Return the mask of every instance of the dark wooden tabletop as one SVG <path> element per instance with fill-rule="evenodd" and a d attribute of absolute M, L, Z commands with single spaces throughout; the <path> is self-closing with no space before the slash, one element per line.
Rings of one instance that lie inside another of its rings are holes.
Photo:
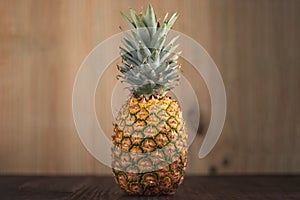
<path fill-rule="evenodd" d="M 208 200 L 217 199 L 240 199 L 244 200 L 253 199 L 270 199 L 275 200 L 300 199 L 300 176 L 187 176 L 184 182 L 175 195 L 154 197 L 148 197 L 128 196 L 119 189 L 115 183 L 112 177 L 90 176 L 31 176 L 0 176 L 0 200 L 13 199 L 41 199 L 45 200 L 52 199 L 82 199 L 86 200 L 91 199 L 103 199 L 107 200 L 112 199 L 161 199 L 186 199 L 190 200 L 195 199 L 199 200 L 202 199 Z"/>

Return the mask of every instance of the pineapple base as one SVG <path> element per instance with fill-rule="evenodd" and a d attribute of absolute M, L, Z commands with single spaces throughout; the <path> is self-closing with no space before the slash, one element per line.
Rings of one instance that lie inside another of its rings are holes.
<path fill-rule="evenodd" d="M 177 188 L 181 185 L 183 181 L 186 168 L 187 159 L 186 155 L 187 153 L 185 150 L 180 157 L 176 158 L 174 162 L 156 171 L 149 172 L 143 173 L 133 173 L 120 171 L 116 169 L 113 169 L 114 178 L 116 182 L 122 190 L 131 195 L 141 195 L 150 196 L 165 195 L 169 195 L 174 194 Z"/>

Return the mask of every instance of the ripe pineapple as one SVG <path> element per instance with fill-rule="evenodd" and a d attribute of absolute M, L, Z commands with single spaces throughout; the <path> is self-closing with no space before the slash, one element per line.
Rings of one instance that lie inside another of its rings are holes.
<path fill-rule="evenodd" d="M 151 5 L 149 5 L 145 14 L 141 12 L 138 16 L 135 11 L 130 9 L 131 20 L 122 14 L 131 29 L 131 34 L 124 32 L 125 37 L 122 42 L 125 47 L 120 47 L 121 51 L 122 63 L 118 68 L 119 72 L 122 74 L 117 77 L 122 81 L 128 83 L 131 95 L 119 111 L 114 128 L 112 139 L 113 144 L 112 151 L 112 166 L 115 179 L 118 184 L 122 189 L 130 194 L 148 195 L 171 194 L 175 191 L 182 182 L 186 167 L 187 159 L 187 135 L 185 131 L 182 113 L 178 102 L 167 94 L 174 86 L 179 79 L 179 66 L 177 62 L 178 55 L 175 51 L 178 45 L 172 45 L 177 38 L 173 38 L 169 44 L 165 44 L 166 36 L 178 16 L 174 13 L 169 20 L 166 15 L 161 25 L 158 21 Z"/>

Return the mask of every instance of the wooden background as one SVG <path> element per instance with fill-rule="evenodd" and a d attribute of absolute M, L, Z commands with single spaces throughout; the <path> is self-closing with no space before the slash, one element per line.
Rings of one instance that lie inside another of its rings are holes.
<path fill-rule="evenodd" d="M 300 167 L 300 11 L 300 0 L 212 0 L 199 1 L 166 0 L 152 2 L 159 16 L 177 11 L 180 15 L 174 29 L 189 35 L 205 47 L 218 66 L 224 80 L 228 100 L 228 111 L 223 134 L 212 152 L 202 161 L 196 157 L 210 118 L 210 103 L 206 88 L 200 77 L 191 77 L 195 82 L 199 81 L 197 90 L 201 101 L 201 124 L 198 137 L 190 148 L 188 173 L 239 173 L 300 173 Z M 119 31 L 118 25 L 126 26 L 119 14 L 121 10 L 127 14 L 129 6 L 138 9 L 146 6 L 149 1 L 112 0 L 92 1 L 54 0 L 34 1 L 0 0 L 0 174 L 22 173 L 51 174 L 99 174 L 110 173 L 110 169 L 100 164 L 87 152 L 77 136 L 73 122 L 71 104 L 72 88 L 76 73 L 85 56 L 99 43 Z M 105 88 L 111 85 L 113 66 L 105 79 L 99 85 Z M 109 118 L 111 114 L 98 109 L 99 118 L 105 114 Z M 109 97 L 110 91 L 106 88 L 102 96 Z M 110 130 L 111 121 L 107 120 L 107 125 L 106 130 Z M 101 100 L 101 94 L 97 91 L 97 99 Z"/>

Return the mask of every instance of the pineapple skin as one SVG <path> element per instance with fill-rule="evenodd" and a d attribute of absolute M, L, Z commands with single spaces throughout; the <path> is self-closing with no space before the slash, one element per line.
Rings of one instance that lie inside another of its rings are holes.
<path fill-rule="evenodd" d="M 173 194 L 183 181 L 187 162 L 187 135 L 185 129 L 181 110 L 177 101 L 167 96 L 158 96 L 152 95 L 149 97 L 141 96 L 137 98 L 132 95 L 128 100 L 121 108 L 116 120 L 112 137 L 112 165 L 114 178 L 119 187 L 129 194 L 136 195 L 150 195 Z"/>

